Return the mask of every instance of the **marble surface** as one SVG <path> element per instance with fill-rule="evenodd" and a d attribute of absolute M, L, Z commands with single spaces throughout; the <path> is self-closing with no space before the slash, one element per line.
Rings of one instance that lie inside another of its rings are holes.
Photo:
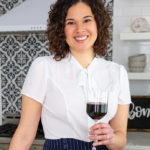
<path fill-rule="evenodd" d="M 124 150 L 150 150 L 150 132 L 130 132 L 130 130 L 127 134 L 127 144 Z"/>
<path fill-rule="evenodd" d="M 150 132 L 128 132 L 127 135 L 127 144 L 132 145 L 132 144 L 135 145 L 139 145 L 150 146 Z"/>

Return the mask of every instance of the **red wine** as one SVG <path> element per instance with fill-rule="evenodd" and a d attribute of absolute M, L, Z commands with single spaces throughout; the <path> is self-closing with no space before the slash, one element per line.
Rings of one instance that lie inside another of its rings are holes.
<path fill-rule="evenodd" d="M 91 118 L 96 120 L 100 119 L 106 115 L 107 111 L 107 104 L 105 103 L 94 103 L 90 102 L 88 103 L 87 104 L 87 113 Z"/>

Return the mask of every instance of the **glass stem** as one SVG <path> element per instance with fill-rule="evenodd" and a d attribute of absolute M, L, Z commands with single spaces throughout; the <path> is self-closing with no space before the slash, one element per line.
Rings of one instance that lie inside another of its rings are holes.
<path fill-rule="evenodd" d="M 97 119 L 94 119 L 95 123 L 95 124 L 99 121 Z M 96 150 L 96 147 L 94 146 L 93 145 L 92 150 Z M 94 142 L 98 142 L 98 140 L 94 140 Z"/>
<path fill-rule="evenodd" d="M 98 121 L 97 119 L 94 119 L 95 123 L 96 125 Z M 94 140 L 94 142 L 98 142 L 98 140 Z"/>

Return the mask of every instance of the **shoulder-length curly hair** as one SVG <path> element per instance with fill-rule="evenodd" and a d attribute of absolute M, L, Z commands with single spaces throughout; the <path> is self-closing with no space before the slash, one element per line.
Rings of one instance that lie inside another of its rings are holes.
<path fill-rule="evenodd" d="M 49 13 L 48 25 L 46 33 L 49 41 L 50 47 L 50 52 L 54 54 L 54 59 L 56 60 L 60 60 L 66 56 L 69 52 L 69 46 L 66 41 L 65 32 L 64 34 L 65 21 L 68 9 L 73 5 L 79 2 L 83 2 L 87 4 L 91 9 L 96 21 L 97 25 L 98 35 L 93 47 L 94 49 L 95 54 L 99 55 L 100 56 L 105 56 L 107 52 L 107 45 L 109 42 L 109 26 L 111 22 L 111 19 L 108 12 L 105 8 L 104 4 L 102 0 L 57 0 L 55 4 L 51 5 Z"/>

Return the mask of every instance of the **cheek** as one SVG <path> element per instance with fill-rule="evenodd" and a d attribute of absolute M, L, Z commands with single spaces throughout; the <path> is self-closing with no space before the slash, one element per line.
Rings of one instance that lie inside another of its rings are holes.
<path fill-rule="evenodd" d="M 69 38 L 72 34 L 72 29 L 66 27 L 64 31 L 66 38 Z"/>
<path fill-rule="evenodd" d="M 67 43 L 69 46 L 70 44 L 70 40 L 71 34 L 69 29 L 67 28 L 64 29 L 66 44 Z"/>
<path fill-rule="evenodd" d="M 96 36 L 97 36 L 98 32 L 97 27 L 95 24 L 92 24 L 89 28 L 89 30 L 91 33 L 92 34 Z"/>
<path fill-rule="evenodd" d="M 95 40 L 96 40 L 98 35 L 98 31 L 96 27 L 94 31 L 93 31 L 95 34 Z"/>
<path fill-rule="evenodd" d="M 93 29 L 93 32 L 97 35 L 98 32 L 97 27 L 95 24 L 92 29 Z"/>

